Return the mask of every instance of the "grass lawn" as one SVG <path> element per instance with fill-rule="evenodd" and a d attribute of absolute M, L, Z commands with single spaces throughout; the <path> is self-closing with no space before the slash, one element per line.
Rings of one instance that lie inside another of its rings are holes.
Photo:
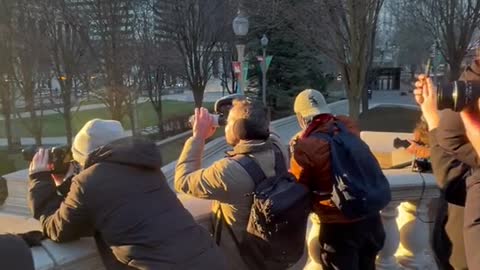
<path fill-rule="evenodd" d="M 24 169 L 28 167 L 28 163 L 27 162 L 23 160 L 23 157 L 21 153 L 13 154 L 8 154 L 6 150 L 6 149 L 1 148 L 3 149 L 0 149 L 0 176 L 16 171 L 22 169 Z"/>
<path fill-rule="evenodd" d="M 43 136 L 48 137 L 65 136 L 64 120 L 60 114 L 55 114 L 53 115 L 48 115 L 43 117 Z M 96 118 L 110 119 L 110 114 L 106 108 L 83 111 L 79 111 L 73 114 L 73 131 L 74 135 L 87 121 Z M 166 119 L 177 116 L 183 116 L 192 114 L 194 106 L 192 102 L 170 101 L 164 101 L 163 104 L 164 119 Z M 156 114 L 152 106 L 149 102 L 138 105 L 139 126 L 142 128 L 156 125 L 157 119 Z M 17 124 L 18 129 L 18 134 L 22 137 L 33 137 L 26 127 L 21 123 Z M 4 123 L 0 120 L 0 137 L 5 137 Z M 130 129 L 130 122 L 127 116 L 123 119 L 123 124 L 126 129 Z M 213 103 L 205 103 L 204 106 L 210 109 L 213 108 Z"/>

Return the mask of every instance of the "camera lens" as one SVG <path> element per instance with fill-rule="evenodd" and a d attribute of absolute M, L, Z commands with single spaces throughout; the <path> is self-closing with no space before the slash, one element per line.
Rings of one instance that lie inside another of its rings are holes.
<path fill-rule="evenodd" d="M 477 100 L 480 95 L 480 81 L 456 81 L 447 83 L 438 88 L 437 97 L 437 106 L 439 110 L 448 109 L 458 112 L 462 111 L 465 107 L 470 106 Z"/>

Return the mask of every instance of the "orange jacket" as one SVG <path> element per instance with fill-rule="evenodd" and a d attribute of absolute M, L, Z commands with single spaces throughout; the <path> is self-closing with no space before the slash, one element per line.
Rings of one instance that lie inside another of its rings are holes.
<path fill-rule="evenodd" d="M 292 156 L 290 169 L 297 181 L 308 186 L 314 192 L 313 207 L 314 212 L 318 215 L 321 223 L 348 223 L 354 221 L 345 217 L 329 198 L 329 193 L 331 193 L 333 188 L 333 178 L 331 170 L 330 149 L 328 142 L 314 137 L 309 137 L 310 134 L 319 132 L 326 133 L 335 120 L 344 124 L 350 131 L 356 135 L 360 135 L 359 129 L 355 122 L 345 116 L 333 116 L 328 114 L 324 114 L 314 119 L 307 129 L 301 132 L 292 140 L 291 145 Z M 321 196 L 319 194 L 328 194 Z"/>

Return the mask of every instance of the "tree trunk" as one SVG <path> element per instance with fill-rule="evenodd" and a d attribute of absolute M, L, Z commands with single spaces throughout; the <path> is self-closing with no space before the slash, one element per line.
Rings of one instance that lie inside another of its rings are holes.
<path fill-rule="evenodd" d="M 159 138 L 161 139 L 165 138 L 164 134 L 163 123 L 163 105 L 161 99 L 155 107 L 155 109 L 157 116 L 158 134 Z"/>
<path fill-rule="evenodd" d="M 367 83 L 363 88 L 361 96 L 362 102 L 361 101 L 362 108 L 362 112 L 365 112 L 369 110 L 369 105 L 368 90 L 370 83 Z"/>
<path fill-rule="evenodd" d="M 122 108 L 121 104 L 120 106 L 115 102 L 111 108 L 110 106 L 110 111 L 112 120 L 116 120 L 117 121 L 122 122 L 123 118 Z"/>
<path fill-rule="evenodd" d="M 461 66 L 462 59 L 452 59 L 449 64 L 450 69 L 449 70 L 449 81 L 453 81 L 458 80 L 462 71 Z"/>
<path fill-rule="evenodd" d="M 38 130 L 36 130 L 33 135 L 34 135 L 35 143 L 37 146 L 41 146 L 42 144 L 42 135 L 41 132 L 42 134 L 41 130 L 39 133 Z"/>
<path fill-rule="evenodd" d="M 72 115 L 71 111 L 72 103 L 71 98 L 72 88 L 72 84 L 71 80 L 70 80 L 65 83 L 61 85 L 63 92 L 62 90 L 63 110 L 63 115 L 66 133 L 67 146 L 68 145 L 72 145 L 73 130 L 72 129 Z M 69 75 L 70 79 L 71 75 Z"/>
<path fill-rule="evenodd" d="M 204 95 L 205 87 L 195 86 L 191 88 L 193 89 L 192 90 L 194 99 L 195 107 L 198 108 L 202 107 Z"/>
<path fill-rule="evenodd" d="M 11 121 L 12 123 L 11 114 L 9 113 L 4 113 L 4 118 L 5 134 L 7 138 L 8 148 L 10 150 L 14 150 L 15 146 L 13 145 L 12 134 L 12 126 Z"/>
<path fill-rule="evenodd" d="M 349 116 L 354 120 L 358 120 L 360 113 L 361 98 L 349 95 L 348 97 L 349 107 Z"/>
<path fill-rule="evenodd" d="M 66 135 L 67 145 L 72 145 L 73 132 L 72 123 L 72 118 L 70 109 L 66 110 L 65 110 L 63 115 L 64 117 L 64 121 L 65 125 Z"/>
<path fill-rule="evenodd" d="M 138 128 L 136 124 L 137 124 L 135 120 L 135 112 L 134 108 L 135 104 L 130 103 L 128 106 L 128 116 L 129 116 L 132 133 L 133 136 L 136 136 L 137 134 Z M 131 102 L 133 102 L 132 100 Z"/>
<path fill-rule="evenodd" d="M 12 138 L 12 123 L 11 114 L 10 97 L 9 92 L 8 94 L 9 89 L 4 89 L 5 92 L 0 94 L 2 94 L 1 98 L 2 106 L 2 113 L 4 117 L 5 134 L 7 139 L 8 149 L 10 150 L 14 150 L 13 147 L 14 149 Z"/>

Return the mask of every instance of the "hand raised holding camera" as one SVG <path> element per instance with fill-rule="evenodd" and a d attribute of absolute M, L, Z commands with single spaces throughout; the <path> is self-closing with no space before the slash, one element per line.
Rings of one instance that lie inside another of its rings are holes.
<path fill-rule="evenodd" d="M 29 174 L 31 175 L 36 173 L 45 172 L 50 172 L 51 170 L 49 163 L 49 154 L 47 149 L 40 148 L 38 152 L 35 154 L 29 167 Z"/>
<path fill-rule="evenodd" d="M 216 128 L 213 124 L 213 118 L 210 114 L 207 109 L 203 108 L 195 108 L 195 113 L 193 127 L 193 137 L 205 140 L 211 137 L 215 133 L 216 129 Z"/>
<path fill-rule="evenodd" d="M 420 106 L 424 117 L 427 123 L 430 131 L 437 128 L 439 123 L 439 114 L 437 106 L 437 90 L 430 78 L 422 74 L 423 75 L 419 75 L 418 79 L 415 84 L 415 88 L 414 93 L 416 101 Z"/>

